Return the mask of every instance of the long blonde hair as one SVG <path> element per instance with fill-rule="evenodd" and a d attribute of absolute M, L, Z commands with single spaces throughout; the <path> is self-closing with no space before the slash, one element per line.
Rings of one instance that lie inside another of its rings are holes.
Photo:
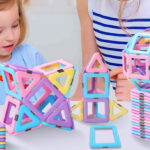
<path fill-rule="evenodd" d="M 132 36 L 129 32 L 128 30 L 127 32 L 127 28 L 123 25 L 122 19 L 123 13 L 125 10 L 126 2 L 129 0 L 119 0 L 120 2 L 118 13 L 118 18 L 119 24 L 121 28 L 128 36 Z M 138 11 L 140 4 L 141 0 L 138 0 L 138 3 L 136 9 L 136 13 Z"/>
<path fill-rule="evenodd" d="M 19 40 L 17 44 L 18 45 L 24 41 L 26 35 L 27 29 L 27 24 L 25 14 L 23 7 L 23 1 L 21 0 L 0 0 L 0 11 L 9 9 L 10 8 L 11 8 L 16 2 L 18 6 L 19 18 L 20 29 L 21 33 L 20 31 L 20 36 Z"/>

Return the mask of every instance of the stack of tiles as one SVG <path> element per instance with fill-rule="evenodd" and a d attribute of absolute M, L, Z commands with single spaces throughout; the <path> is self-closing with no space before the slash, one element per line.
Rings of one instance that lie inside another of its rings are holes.
<path fill-rule="evenodd" d="M 83 75 L 83 84 L 82 82 L 83 90 L 83 95 L 84 113 L 84 121 L 89 123 L 102 122 L 108 122 L 109 120 L 109 74 L 107 69 L 103 62 L 103 61 L 99 53 L 95 53 L 91 59 L 89 63 L 84 70 Z M 100 104 L 104 104 L 103 110 L 100 112 L 99 106 Z M 91 104 L 91 108 L 89 108 L 90 105 L 88 104 Z M 91 114 L 90 112 L 91 110 Z"/>
<path fill-rule="evenodd" d="M 10 134 L 15 135 L 23 133 L 32 129 L 40 127 L 41 125 L 45 125 L 55 127 L 64 128 L 62 129 L 72 130 L 74 127 L 73 121 L 71 115 L 70 104 L 68 98 L 73 81 L 75 73 L 75 67 L 71 64 L 61 59 L 56 61 L 44 64 L 33 69 L 25 67 L 7 64 L 0 64 L 0 69 L 2 77 L 5 87 L 7 95 L 6 102 L 4 108 L 3 116 L 2 117 L 1 122 L 5 124 L 7 130 Z M 66 80 L 62 79 L 66 76 Z"/>
<path fill-rule="evenodd" d="M 1 123 L 0 124 L 0 150 L 5 150 L 6 148 L 6 132 L 5 125 Z"/>
<path fill-rule="evenodd" d="M 143 138 L 144 138 L 150 141 L 150 93 L 146 92 L 138 91 L 137 89 L 133 89 L 131 92 L 132 108 L 132 117 L 131 115 L 132 121 L 132 134 L 138 137 Z"/>
<path fill-rule="evenodd" d="M 145 32 L 141 33 L 138 33 L 133 36 L 127 45 L 124 51 L 123 52 L 123 71 L 124 73 L 130 81 L 134 84 L 136 88 L 131 90 L 131 94 L 132 108 L 131 106 L 132 113 L 132 117 L 131 125 L 132 133 L 134 136 L 148 140 L 150 140 L 150 93 L 149 95 L 150 89 L 150 34 Z"/>

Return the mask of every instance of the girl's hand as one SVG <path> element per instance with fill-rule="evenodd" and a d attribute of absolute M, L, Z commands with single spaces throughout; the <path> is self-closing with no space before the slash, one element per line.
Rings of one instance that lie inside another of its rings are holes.
<path fill-rule="evenodd" d="M 131 89 L 135 87 L 126 77 L 123 73 L 122 68 L 123 67 L 118 67 L 116 68 L 110 72 L 110 78 L 112 78 L 116 80 L 116 89 L 115 93 L 118 101 L 130 101 L 130 97 Z"/>

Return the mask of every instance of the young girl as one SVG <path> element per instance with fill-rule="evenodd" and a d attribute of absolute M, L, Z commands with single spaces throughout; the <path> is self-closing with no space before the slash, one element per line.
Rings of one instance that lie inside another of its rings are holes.
<path fill-rule="evenodd" d="M 0 62 L 5 62 L 11 64 L 20 65 L 30 67 L 34 67 L 41 64 L 45 63 L 45 59 L 41 56 L 39 52 L 37 52 L 35 48 L 28 44 L 22 44 L 25 38 L 26 32 L 26 26 L 27 26 L 24 12 L 22 4 L 23 0 L 0 0 Z M 6 96 L 4 86 L 2 82 L 0 82 L 0 104 L 4 104 Z"/>
<path fill-rule="evenodd" d="M 150 11 L 149 13 L 150 1 L 148 0 L 77 0 L 77 8 L 81 26 L 82 50 L 82 65 L 83 63 L 82 70 L 86 65 L 92 56 L 95 52 L 99 52 L 104 59 L 107 66 L 110 72 L 110 77 L 115 79 L 110 79 L 117 98 L 117 100 L 123 101 L 126 100 L 130 100 L 130 89 L 134 87 L 132 83 L 128 82 L 128 81 L 122 72 L 122 51 L 125 47 L 131 36 L 138 32 L 140 32 L 150 27 Z M 82 80 L 80 75 L 78 86 L 76 91 L 72 99 L 77 100 L 81 98 L 82 93 L 81 84 Z"/>

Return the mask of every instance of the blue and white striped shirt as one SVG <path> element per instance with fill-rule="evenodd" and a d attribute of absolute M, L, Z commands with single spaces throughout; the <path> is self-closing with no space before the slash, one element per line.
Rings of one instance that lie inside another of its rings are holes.
<path fill-rule="evenodd" d="M 117 67 L 122 66 L 122 51 L 125 47 L 130 38 L 130 36 L 125 33 L 121 28 L 118 21 L 118 15 L 119 1 L 117 0 L 88 0 L 88 4 L 89 14 L 93 22 L 93 27 L 97 45 L 107 65 L 109 70 L 111 70 Z M 129 0 L 126 4 L 126 8 L 124 12 L 122 21 L 124 26 L 126 27 L 128 32 L 132 35 L 133 35 L 138 32 L 140 32 L 148 28 L 150 28 L 150 10 L 149 12 L 150 5 L 150 1 L 148 0 L 142 0 L 140 6 L 137 13 L 136 11 L 136 5 L 138 0 Z M 114 89 L 116 85 L 115 80 L 111 80 L 112 85 Z"/>

